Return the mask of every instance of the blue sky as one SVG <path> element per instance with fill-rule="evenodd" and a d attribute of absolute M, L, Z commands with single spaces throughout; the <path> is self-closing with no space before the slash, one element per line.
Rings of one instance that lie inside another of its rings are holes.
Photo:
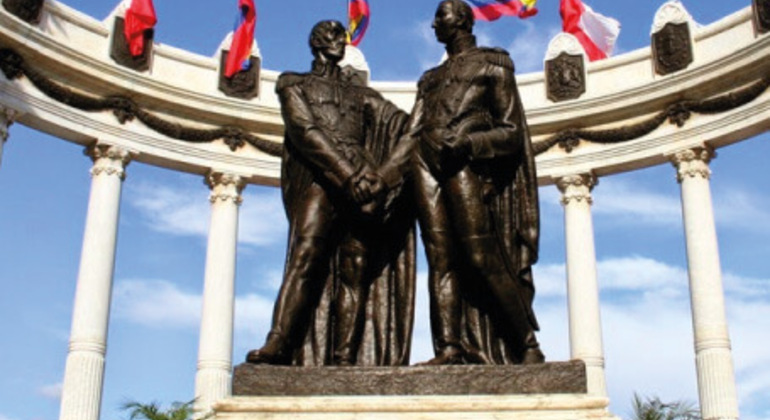
<path fill-rule="evenodd" d="M 80 147 L 16 124 L 11 128 L 0 168 L 0 283 L 4 289 L 0 296 L 0 420 L 54 420 L 57 415 L 89 188 L 91 163 Z M 127 418 L 118 408 L 127 399 L 167 402 L 189 400 L 193 395 L 208 216 L 208 190 L 200 177 L 132 162 L 124 183 L 102 416 L 106 420 Z M 608 385 L 614 414 L 627 415 L 633 391 L 663 398 L 697 400 L 684 241 L 678 187 L 672 165 L 660 166 L 601 179 L 594 192 L 594 217 Z M 770 202 L 767 185 L 770 144 L 767 134 L 720 150 L 712 165 L 712 185 L 742 419 L 770 419 L 770 354 L 763 344 L 770 341 Z M 247 350 L 261 345 L 267 330 L 284 258 L 286 224 L 277 188 L 250 186 L 245 190 L 240 217 L 234 362 L 239 364 Z M 437 1 L 371 0 L 372 23 L 362 46 L 375 80 L 415 80 L 427 68 L 438 62 L 443 52 L 429 28 Z M 542 234 L 541 259 L 536 268 L 536 309 L 542 325 L 541 341 L 549 361 L 569 358 L 565 289 L 563 214 L 554 185 L 541 188 Z M 265 69 L 305 71 L 311 62 L 306 40 L 311 25 L 322 18 L 343 19 L 346 1 L 257 0 L 259 15 L 256 33 Z M 155 0 L 160 21 L 156 41 L 211 57 L 234 23 L 236 0 L 183 2 Z M 509 48 L 520 73 L 540 71 L 547 42 L 559 31 L 558 0 L 539 0 L 540 15 L 527 21 L 508 19 L 476 25 L 480 43 Z M 663 1 L 593 0 L 587 4 L 622 23 L 618 54 L 647 46 L 653 15 Z M 684 4 L 697 21 L 705 25 L 749 5 L 749 1 L 685 0 Z M 420 284 L 413 361 L 430 357 L 424 279 Z M 63 3 L 101 20 L 117 4 L 110 1 L 67 0 Z"/>

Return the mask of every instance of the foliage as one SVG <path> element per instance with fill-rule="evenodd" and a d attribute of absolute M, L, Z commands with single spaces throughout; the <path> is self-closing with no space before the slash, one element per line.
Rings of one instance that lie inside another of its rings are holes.
<path fill-rule="evenodd" d="M 128 411 L 130 420 L 192 420 L 194 399 L 185 403 L 177 402 L 172 403 L 170 408 L 163 411 L 157 402 L 153 402 L 145 404 L 134 401 L 127 402 L 120 407 L 124 411 Z"/>
<path fill-rule="evenodd" d="M 657 397 L 646 397 L 644 399 L 635 393 L 633 401 L 633 416 L 628 420 L 701 420 L 699 409 L 693 403 L 686 401 L 676 401 L 669 403 L 664 403 Z"/>

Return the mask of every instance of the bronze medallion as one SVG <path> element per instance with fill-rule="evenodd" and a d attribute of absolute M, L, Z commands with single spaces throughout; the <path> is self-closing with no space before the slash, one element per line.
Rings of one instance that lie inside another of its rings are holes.
<path fill-rule="evenodd" d="M 27 22 L 33 24 L 39 23 L 40 17 L 44 2 L 44 0 L 3 0 L 2 3 L 3 7 L 10 13 Z"/>
<path fill-rule="evenodd" d="M 586 86 L 583 56 L 570 54 L 563 52 L 555 58 L 547 61 L 545 65 L 546 75 L 547 97 L 554 102 L 558 102 L 566 100 L 579 98 L 586 90 Z"/>
<path fill-rule="evenodd" d="M 685 69 L 693 60 L 693 56 L 692 45 L 690 35 L 689 24 L 684 23 L 667 23 L 662 30 L 652 35 L 652 48 L 655 65 L 655 70 L 657 74 L 664 75 Z"/>

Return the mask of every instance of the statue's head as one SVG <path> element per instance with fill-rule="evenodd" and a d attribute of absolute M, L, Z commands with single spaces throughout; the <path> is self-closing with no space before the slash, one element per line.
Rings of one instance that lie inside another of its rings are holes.
<path fill-rule="evenodd" d="M 461 0 L 444 0 L 438 6 L 432 26 L 435 32 L 438 41 L 442 43 L 446 43 L 454 39 L 460 34 L 471 34 L 474 23 L 474 18 L 472 9 L 468 4 Z"/>
<path fill-rule="evenodd" d="M 344 56 L 347 37 L 346 31 L 344 27 L 339 21 L 331 20 L 326 20 L 317 23 L 310 32 L 309 43 L 314 57 L 336 63 L 342 60 Z"/>

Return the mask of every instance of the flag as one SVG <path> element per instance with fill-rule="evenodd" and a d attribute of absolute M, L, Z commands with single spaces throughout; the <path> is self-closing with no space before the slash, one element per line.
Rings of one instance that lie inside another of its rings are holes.
<path fill-rule="evenodd" d="M 370 16 L 370 10 L 367 0 L 349 0 L 348 5 L 348 19 L 349 23 L 348 32 L 348 40 L 351 45 L 356 46 L 361 42 L 368 27 Z"/>
<path fill-rule="evenodd" d="M 250 56 L 254 39 L 255 28 L 257 15 L 254 0 L 238 0 L 239 12 L 234 31 L 230 48 L 228 55 L 224 73 L 225 77 L 229 78 L 242 70 L 248 70 L 250 66 Z"/>
<path fill-rule="evenodd" d="M 617 20 L 607 17 L 595 12 L 588 6 L 584 4 L 579 0 L 561 0 L 560 11 L 563 22 L 563 31 L 574 35 L 582 45 L 590 60 L 594 61 L 606 58 L 611 55 L 620 30 L 620 24 Z"/>
<path fill-rule="evenodd" d="M 128 43 L 130 54 L 135 57 L 140 56 L 144 50 L 144 32 L 149 29 L 153 28 L 157 22 L 157 18 L 152 1 L 153 0 L 132 0 L 130 7 L 126 11 L 124 17 L 124 36 Z"/>
<path fill-rule="evenodd" d="M 493 21 L 498 19 L 502 16 L 517 16 L 522 19 L 534 16 L 538 11 L 535 6 L 536 0 L 467 0 L 473 11 L 476 20 Z"/>

